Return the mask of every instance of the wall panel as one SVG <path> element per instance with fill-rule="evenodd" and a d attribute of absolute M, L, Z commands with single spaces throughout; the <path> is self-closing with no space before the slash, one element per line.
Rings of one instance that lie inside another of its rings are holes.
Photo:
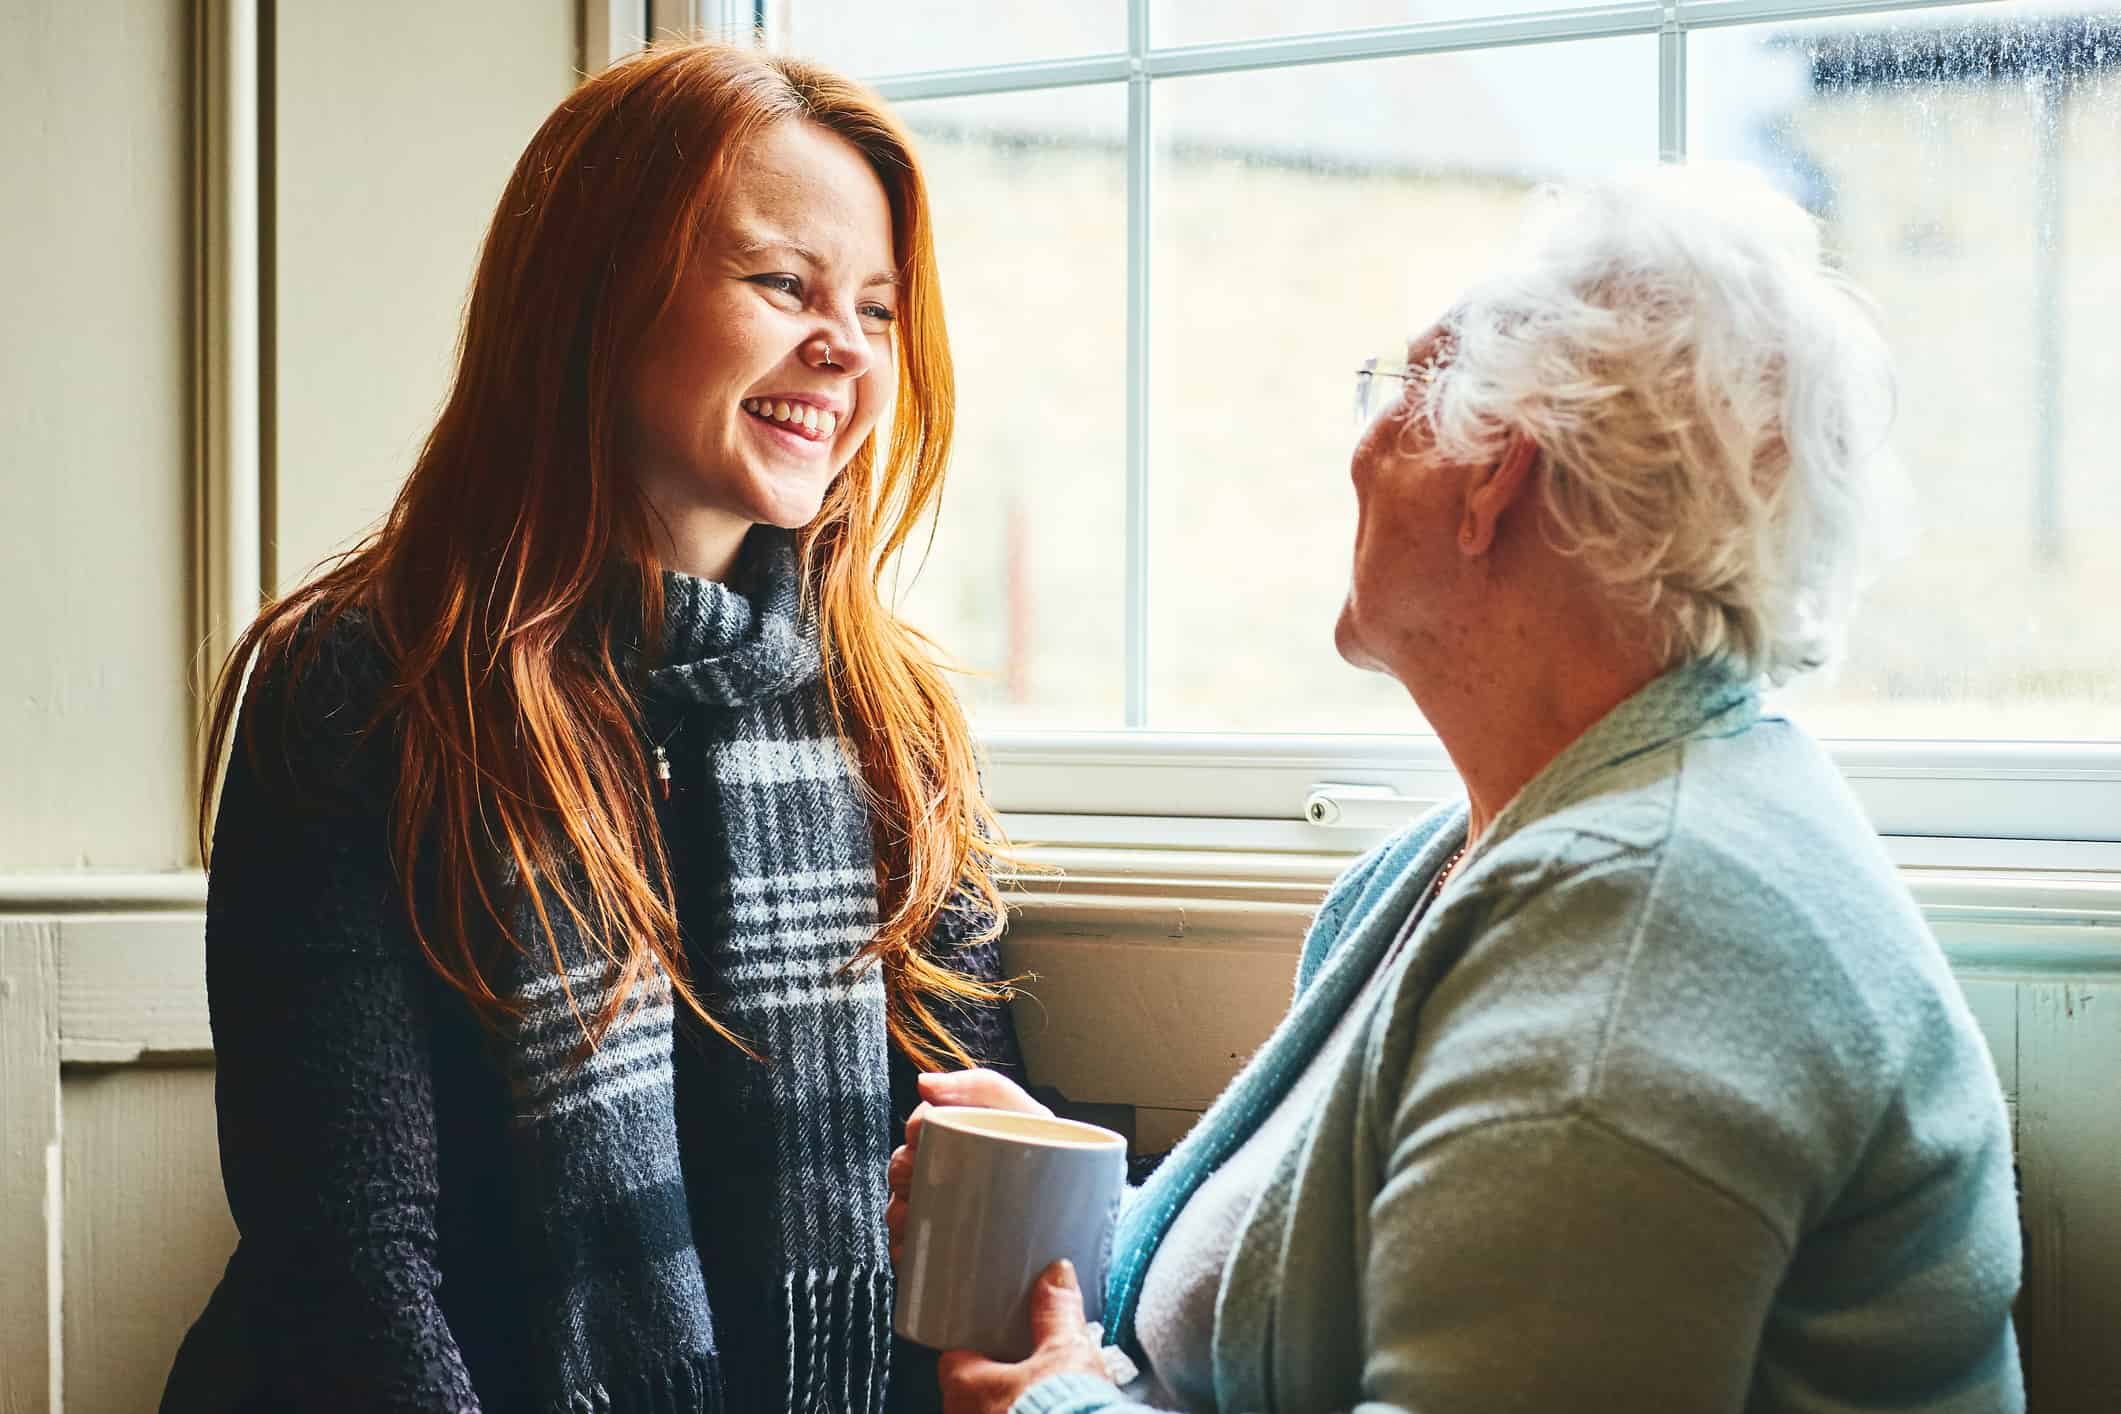
<path fill-rule="evenodd" d="M 282 6 L 273 54 L 277 125 L 274 136 L 275 431 L 269 447 L 276 523 L 266 527 L 280 588 L 292 587 L 318 560 L 352 542 L 386 511 L 441 403 L 480 239 L 512 165 L 538 125 L 576 82 L 576 0 L 469 0 L 445 5 L 389 0 L 385 3 Z"/>
<path fill-rule="evenodd" d="M 189 1324 L 198 1315 L 236 1242 L 221 1187 L 210 1068 L 90 1067 L 69 1069 L 61 1089 L 64 1120 L 63 1332 L 65 1407 L 72 1414 L 143 1414 L 156 1408 L 173 1357 Z"/>
<path fill-rule="evenodd" d="M 119 5 L 33 0 L 8 5 L 0 65 L 0 287 L 0 618 L 0 873 L 58 869 L 169 869 L 190 863 L 190 694 L 191 236 L 191 7 L 182 0 L 129 0 Z"/>

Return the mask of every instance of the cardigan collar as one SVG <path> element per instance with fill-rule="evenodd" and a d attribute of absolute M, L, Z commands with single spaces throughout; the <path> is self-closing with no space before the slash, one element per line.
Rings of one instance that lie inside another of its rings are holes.
<path fill-rule="evenodd" d="M 1721 659 L 1696 659 L 1671 668 L 1622 701 L 1541 769 L 1498 814 L 1477 844 L 1476 855 L 1566 805 L 1588 779 L 1609 768 L 1690 736 L 1732 736 L 1759 721 L 1762 709 L 1758 681 Z"/>

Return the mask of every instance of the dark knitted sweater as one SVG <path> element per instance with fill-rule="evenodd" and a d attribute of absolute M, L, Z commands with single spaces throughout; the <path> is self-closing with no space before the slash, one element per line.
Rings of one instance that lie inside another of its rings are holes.
<path fill-rule="evenodd" d="M 509 1200 L 523 1178 L 509 1136 L 510 1086 L 482 1024 L 422 958 L 406 921 L 388 849 L 387 807 L 396 754 L 387 732 L 360 734 L 382 687 L 380 656 L 355 619 L 336 628 L 291 701 L 270 676 L 254 687 L 238 731 L 217 822 L 207 939 L 223 1176 L 241 1240 L 220 1286 L 179 1352 L 163 1411 L 481 1410 L 501 1414 L 535 1407 L 526 1374 L 532 1281 Z M 828 1210 L 819 1163 L 873 1163 L 874 1156 L 789 1155 L 760 1136 L 760 1068 L 679 1010 L 672 1056 L 678 1156 L 730 1409 L 771 1409 L 759 1391 L 783 1388 L 784 1338 L 767 1320 L 799 1273 L 760 1272 L 758 1236 L 820 1184 L 815 1207 Z M 706 751 L 722 720 L 712 707 L 650 696 L 647 730 L 695 748 L 670 750 L 674 789 L 659 816 L 695 982 L 715 996 L 714 960 L 693 946 L 729 894 L 698 862 L 721 857 Z M 849 1376 L 888 1384 L 893 1410 L 936 1407 L 932 1355 L 897 1342 L 890 1370 Z M 1005 1070 L 1021 1071 L 1014 1031 L 1000 1008 L 950 1013 L 966 1049 Z M 886 1062 L 894 1135 L 917 1100 L 913 1067 L 893 1048 Z M 962 948 L 947 932 L 936 941 L 958 969 L 992 979 L 1000 974 L 995 947 Z M 723 1407 L 720 1393 L 687 1407 Z"/>

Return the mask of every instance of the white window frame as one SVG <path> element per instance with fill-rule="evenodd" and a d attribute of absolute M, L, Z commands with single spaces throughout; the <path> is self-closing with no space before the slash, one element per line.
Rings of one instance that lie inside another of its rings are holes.
<path fill-rule="evenodd" d="M 595 73 L 661 35 L 708 35 L 740 41 L 756 38 L 754 0 L 580 0 L 581 67 L 586 73 Z"/>
<path fill-rule="evenodd" d="M 1016 837 L 1055 844 L 1347 854 L 1460 788 L 1434 735 L 1344 737 L 1182 734 L 1148 731 L 1150 553 L 1149 462 L 1153 97 L 1160 79 L 1609 37 L 1655 35 L 1659 42 L 1659 154 L 1667 162 L 1686 157 L 1687 40 L 1697 30 L 1982 4 L 1988 0 L 1641 0 L 1505 16 L 1178 47 L 1151 44 L 1149 0 L 1128 0 L 1126 50 L 1052 60 L 862 77 L 888 99 L 908 101 L 1123 83 L 1128 91 L 1127 224 L 1126 587 L 1124 729 L 1100 732 L 988 731 L 989 789 Z M 2121 743 L 1834 740 L 1828 748 L 1901 863 L 1961 868 L 2121 870 Z M 746 0 L 690 0 L 698 11 L 748 11 Z"/>

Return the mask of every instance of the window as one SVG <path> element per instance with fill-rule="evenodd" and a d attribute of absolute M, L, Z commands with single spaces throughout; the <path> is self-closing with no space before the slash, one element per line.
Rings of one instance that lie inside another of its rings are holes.
<path fill-rule="evenodd" d="M 1688 63 L 1690 150 L 1763 164 L 1825 218 L 1844 266 L 1878 302 L 1904 378 L 1896 444 L 1918 492 L 1916 549 L 1867 598 L 1841 678 L 1799 691 L 1800 707 L 1839 735 L 2121 739 L 2121 563 L 2107 550 L 2121 534 L 2121 400 L 2121 251 L 2107 235 L 2121 209 L 2121 21 L 2054 15 L 2055 7 L 1977 5 L 1705 32 L 1692 40 Z"/>
<path fill-rule="evenodd" d="M 1917 547 L 1866 600 L 1843 671 L 1790 692 L 1787 708 L 1826 738 L 1888 833 L 2121 840 L 2121 564 L 2105 551 L 2120 530 L 2121 247 L 2106 239 L 2121 206 L 2121 18 L 2092 3 L 1863 4 L 1842 0 L 1685 0 L 1675 5 L 1449 0 L 1087 0 L 1067 6 L 767 0 L 768 40 L 859 72 L 900 104 L 928 163 L 962 390 L 959 453 L 932 555 L 903 598 L 908 612 L 975 671 L 964 691 L 994 748 L 996 794 L 1013 811 L 1277 820 L 1275 840 L 1304 840 L 1303 802 L 1320 781 L 1368 783 L 1405 798 L 1356 815 L 1377 824 L 1451 788 L 1449 769 L 1397 685 L 1342 666 L 1330 647 L 1354 514 L 1346 482 L 1349 370 L 1429 322 L 1515 228 L 1538 184 L 1622 161 L 1701 154 L 1754 162 L 1823 219 L 1838 258 L 1878 301 L 1904 373 L 1898 446 L 1917 493 Z"/>

